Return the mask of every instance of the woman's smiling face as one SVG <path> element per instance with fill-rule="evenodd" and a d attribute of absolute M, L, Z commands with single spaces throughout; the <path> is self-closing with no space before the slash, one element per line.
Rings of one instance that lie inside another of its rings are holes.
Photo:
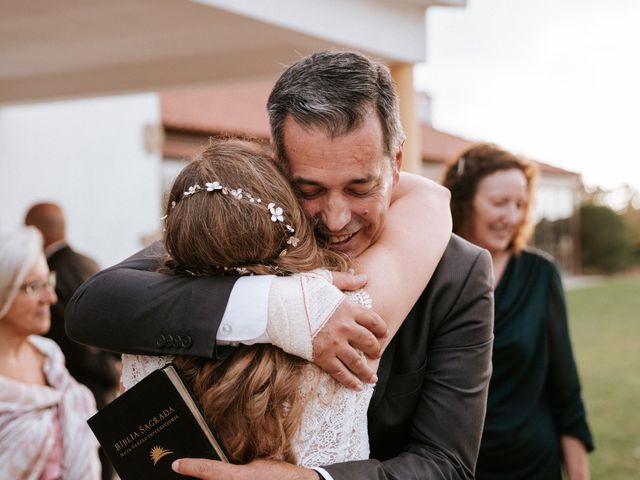
<path fill-rule="evenodd" d="M 481 179 L 479 183 L 471 205 L 472 211 L 469 240 L 493 253 L 507 251 L 525 218 L 526 207 L 528 202 L 527 193 L 527 180 L 523 172 L 515 167 L 507 170 L 499 170 Z"/>

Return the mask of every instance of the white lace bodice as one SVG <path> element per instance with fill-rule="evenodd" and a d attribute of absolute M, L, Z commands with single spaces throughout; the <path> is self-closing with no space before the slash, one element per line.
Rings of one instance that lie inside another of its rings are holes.
<path fill-rule="evenodd" d="M 367 411 L 374 389 L 374 385 L 366 385 L 362 392 L 356 392 L 338 384 L 329 375 L 317 368 L 310 368 L 302 383 L 301 390 L 303 397 L 311 396 L 304 411 L 299 435 L 293 443 L 299 465 L 311 467 L 364 459 L 369 458 L 369 447 L 367 423 Z M 145 356 L 123 354 L 123 367 L 121 380 L 125 389 L 129 389 L 153 371 L 166 365 L 173 360 L 174 356 Z M 370 307 L 371 302 L 366 292 L 360 291 L 354 295 L 349 295 L 354 301 Z"/>
<path fill-rule="evenodd" d="M 148 375 L 154 371 L 162 368 L 172 362 L 174 358 L 173 356 L 152 356 L 138 355 L 122 354 L 122 363 L 121 382 L 125 390 L 128 390 Z"/>
<path fill-rule="evenodd" d="M 294 447 L 299 464 L 306 467 L 322 466 L 349 461 L 369 459 L 369 444 L 367 424 L 367 411 L 374 389 L 374 385 L 366 385 L 363 391 L 357 392 L 338 384 L 329 375 L 318 368 L 309 369 L 309 378 L 303 382 L 303 391 L 311 385 L 317 386 L 304 411 L 299 436 L 294 442 Z"/>

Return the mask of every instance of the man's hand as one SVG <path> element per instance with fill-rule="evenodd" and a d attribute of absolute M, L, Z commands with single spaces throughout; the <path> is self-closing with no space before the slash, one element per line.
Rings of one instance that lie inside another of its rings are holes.
<path fill-rule="evenodd" d="M 387 327 L 384 321 L 372 310 L 361 306 L 345 298 L 313 340 L 313 362 L 327 372 L 336 380 L 347 387 L 356 390 L 362 389 L 361 381 L 374 384 L 377 380 L 376 372 L 367 364 L 366 358 L 358 352 L 363 352 L 365 356 L 375 360 L 381 356 L 381 341 L 387 337 Z M 332 272 L 334 286 L 342 290 L 356 290 L 363 287 L 366 283 L 366 277 L 362 275 L 356 276 L 346 273 Z"/>
<path fill-rule="evenodd" d="M 283 462 L 267 460 L 257 460 L 245 465 L 237 465 L 205 459 L 187 459 L 175 460 L 172 465 L 173 470 L 179 474 L 205 480 L 318 480 L 318 474 L 314 471 Z"/>

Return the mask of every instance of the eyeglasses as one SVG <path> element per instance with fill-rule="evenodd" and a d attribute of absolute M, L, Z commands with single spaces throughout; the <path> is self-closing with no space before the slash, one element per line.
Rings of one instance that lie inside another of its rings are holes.
<path fill-rule="evenodd" d="M 19 287 L 20 290 L 33 297 L 38 297 L 47 287 L 54 291 L 56 284 L 56 273 L 51 271 L 46 281 L 35 281 L 24 284 Z"/>

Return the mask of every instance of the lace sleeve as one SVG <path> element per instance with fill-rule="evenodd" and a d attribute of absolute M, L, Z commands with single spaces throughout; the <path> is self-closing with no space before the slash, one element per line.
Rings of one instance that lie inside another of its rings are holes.
<path fill-rule="evenodd" d="M 313 339 L 345 297 L 341 291 L 335 287 L 323 276 L 316 273 L 302 273 L 290 276 L 278 277 L 273 280 L 269 295 L 267 332 L 272 344 L 281 348 L 286 352 L 308 360 L 312 360 L 313 346 Z"/>
<path fill-rule="evenodd" d="M 121 382 L 126 391 L 152 372 L 165 366 L 173 361 L 174 356 L 151 356 L 122 354 L 122 367 Z"/>

